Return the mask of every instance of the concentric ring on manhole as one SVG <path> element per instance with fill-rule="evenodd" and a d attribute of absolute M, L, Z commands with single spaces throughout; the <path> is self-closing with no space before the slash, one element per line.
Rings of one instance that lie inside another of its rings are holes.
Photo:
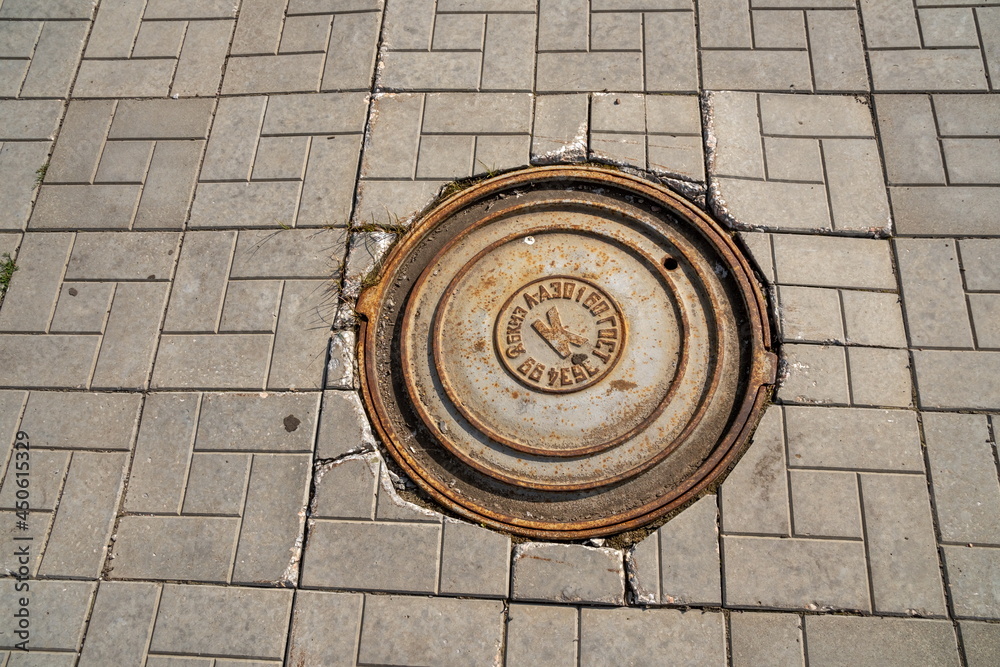
<path fill-rule="evenodd" d="M 696 207 L 663 188 L 633 176 L 595 167 L 544 167 L 518 171 L 487 180 L 440 203 L 416 223 L 386 259 L 379 282 L 362 293 L 357 308 L 363 319 L 360 346 L 364 398 L 377 430 L 396 462 L 433 498 L 461 516 L 516 534 L 538 538 L 573 539 L 616 533 L 646 524 L 687 502 L 723 475 L 741 454 L 764 407 L 776 370 L 765 301 L 750 267 L 728 234 Z"/>

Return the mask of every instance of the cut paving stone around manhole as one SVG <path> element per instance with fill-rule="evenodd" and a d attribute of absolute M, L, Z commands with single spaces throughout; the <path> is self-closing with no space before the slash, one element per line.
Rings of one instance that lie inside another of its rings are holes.
<path fill-rule="evenodd" d="M 360 349 L 364 399 L 381 438 L 402 469 L 437 502 L 467 519 L 517 535 L 550 539 L 576 539 L 613 534 L 645 525 L 686 503 L 726 473 L 740 456 L 768 399 L 776 368 L 765 301 L 751 267 L 730 237 L 701 210 L 662 187 L 624 173 L 596 167 L 531 168 L 492 178 L 444 200 L 420 219 L 387 256 L 378 283 L 362 292 L 357 309 L 362 318 Z"/>

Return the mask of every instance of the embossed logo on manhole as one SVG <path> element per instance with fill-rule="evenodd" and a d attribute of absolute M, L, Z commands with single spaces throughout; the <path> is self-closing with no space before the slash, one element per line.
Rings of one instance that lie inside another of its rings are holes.
<path fill-rule="evenodd" d="M 518 535 L 564 539 L 610 534 L 643 525 L 690 501 L 726 472 L 740 455 L 766 402 L 775 369 L 764 298 L 751 269 L 730 237 L 701 211 L 669 191 L 635 177 L 594 168 L 547 167 L 497 177 L 447 199 L 418 221 L 387 258 L 378 284 L 363 292 L 357 308 L 363 319 L 360 344 L 364 398 L 380 436 L 395 460 L 432 498 L 462 516 Z"/>

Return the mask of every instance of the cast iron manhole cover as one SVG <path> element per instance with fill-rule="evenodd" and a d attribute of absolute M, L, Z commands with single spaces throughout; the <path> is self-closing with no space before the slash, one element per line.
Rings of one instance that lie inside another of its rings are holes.
<path fill-rule="evenodd" d="M 398 463 L 427 493 L 455 512 L 480 523 L 525 536 L 570 539 L 616 533 L 652 521 L 694 497 L 730 468 L 744 447 L 764 405 L 775 371 L 764 299 L 749 266 L 727 234 L 697 208 L 663 188 L 619 172 L 587 167 L 548 167 L 521 171 L 488 180 L 447 200 L 425 215 L 388 255 L 378 284 L 362 293 L 357 309 L 364 319 L 360 348 L 366 402 L 382 440 Z"/>

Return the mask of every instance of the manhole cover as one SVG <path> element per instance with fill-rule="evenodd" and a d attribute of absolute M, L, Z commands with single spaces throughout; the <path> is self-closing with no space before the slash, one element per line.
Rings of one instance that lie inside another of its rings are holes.
<path fill-rule="evenodd" d="M 548 167 L 521 171 L 491 179 L 443 202 L 420 220 L 387 257 L 379 283 L 362 294 L 357 308 L 365 320 L 360 344 L 366 402 L 382 439 L 398 463 L 428 493 L 450 509 L 474 521 L 524 536 L 567 539 L 604 535 L 638 527 L 685 503 L 729 469 L 743 449 L 764 405 L 775 371 L 764 300 L 749 266 L 727 234 L 698 209 L 663 188 L 622 173 L 594 168 Z"/>

